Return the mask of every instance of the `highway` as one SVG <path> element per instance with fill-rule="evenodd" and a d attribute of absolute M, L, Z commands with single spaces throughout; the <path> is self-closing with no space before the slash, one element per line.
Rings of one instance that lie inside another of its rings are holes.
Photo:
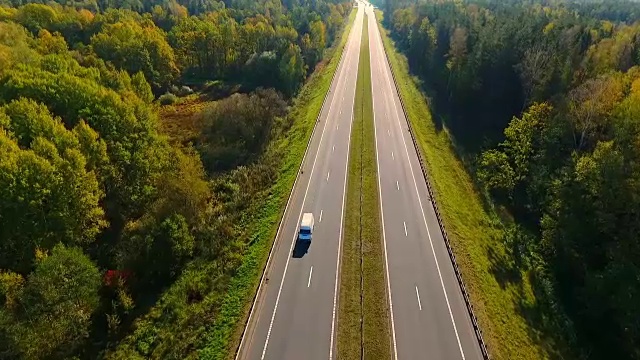
<path fill-rule="evenodd" d="M 391 307 L 391 316 L 393 355 L 395 359 L 483 359 L 480 349 L 439 227 L 416 152 L 393 80 L 390 67 L 385 55 L 380 33 L 371 7 L 367 7 L 370 48 L 373 103 L 381 212 L 383 227 L 383 241 L 385 249 L 389 300 Z"/>
<path fill-rule="evenodd" d="M 276 237 L 274 248 L 267 265 L 267 273 L 258 291 L 237 355 L 237 359 L 335 359 L 336 312 L 339 284 L 339 272 L 343 217 L 350 138 L 364 9 L 359 8 L 342 56 L 326 98 L 299 175 Z M 312 212 L 316 218 L 311 246 L 306 249 L 295 241 L 301 216 L 305 212 Z"/>

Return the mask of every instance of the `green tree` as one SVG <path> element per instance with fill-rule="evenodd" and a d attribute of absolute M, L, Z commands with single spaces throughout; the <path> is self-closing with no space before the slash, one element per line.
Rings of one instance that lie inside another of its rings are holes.
<path fill-rule="evenodd" d="M 127 70 L 132 75 L 142 71 L 156 92 L 166 88 L 172 83 L 179 73 L 176 63 L 173 49 L 169 45 L 165 35 L 162 30 L 152 25 L 142 25 L 132 20 L 106 25 L 101 32 L 91 37 L 91 45 L 96 54 L 103 59 L 111 62 L 119 68 Z"/>
<path fill-rule="evenodd" d="M 26 4 L 18 9 L 18 11 L 15 16 L 16 21 L 25 27 L 34 35 L 38 34 L 40 30 L 47 29 L 51 29 L 54 23 L 58 22 L 58 13 L 50 6 L 42 4 Z"/>
<path fill-rule="evenodd" d="M 37 358 L 58 358 L 71 356 L 88 336 L 91 317 L 99 302 L 100 275 L 94 263 L 77 248 L 68 248 L 62 245 L 57 245 L 52 249 L 51 253 L 38 263 L 33 273 L 29 275 L 24 285 L 18 292 L 18 304 L 8 311 L 4 310 L 4 316 L 11 318 L 9 327 L 5 330 L 12 342 L 10 352 L 21 357 L 32 359 Z"/>
<path fill-rule="evenodd" d="M 323 22 L 318 20 L 309 24 L 310 30 L 308 43 L 302 42 L 305 46 L 303 53 L 306 61 L 306 65 L 311 71 L 318 62 L 322 59 L 322 55 L 326 46 L 326 31 Z"/>
<path fill-rule="evenodd" d="M 58 33 L 52 34 L 48 31 L 44 29 L 39 31 L 37 43 L 38 42 L 37 48 L 40 53 L 45 55 L 48 54 L 63 54 L 68 51 L 68 47 L 66 42 L 62 36 Z"/>
<path fill-rule="evenodd" d="M 30 46 L 31 42 L 33 41 L 26 29 L 16 23 L 8 22 L 0 22 L 0 76 L 4 70 L 5 71 L 11 68 L 13 65 L 23 63 L 34 63 L 37 59 L 37 54 Z"/>
<path fill-rule="evenodd" d="M 109 159 L 109 167 L 98 169 L 97 173 L 101 175 L 100 182 L 106 192 L 105 205 L 109 219 L 117 219 L 140 216 L 148 203 L 152 201 L 155 195 L 155 182 L 157 177 L 165 168 L 167 164 L 166 152 L 167 144 L 158 137 L 156 127 L 157 118 L 149 106 L 145 104 L 132 92 L 126 97 L 104 87 L 91 78 L 101 78 L 99 71 L 88 71 L 80 67 L 69 72 L 58 72 L 54 73 L 31 67 L 24 67 L 8 72 L 4 78 L 0 78 L 0 96 L 7 100 L 28 97 L 44 104 L 56 115 L 60 116 L 67 128 L 72 128 L 84 120 L 106 142 Z"/>
<path fill-rule="evenodd" d="M 289 96 L 295 94 L 301 86 L 303 82 L 306 70 L 299 46 L 292 44 L 290 44 L 288 48 L 284 53 L 280 61 L 279 72 L 283 92 Z"/>
<path fill-rule="evenodd" d="M 0 204 L 0 240 L 0 268 L 11 269 L 24 272 L 31 268 L 35 249 L 39 247 L 49 249 L 59 242 L 70 244 L 85 244 L 92 241 L 106 224 L 103 218 L 104 213 L 99 203 L 104 195 L 93 172 L 88 169 L 86 159 L 80 150 L 78 139 L 62 125 L 59 119 L 54 119 L 43 105 L 25 99 L 12 102 L 0 110 L 5 115 L 4 128 L 0 134 L 3 150 L 0 155 L 0 196 L 3 200 Z"/>
<path fill-rule="evenodd" d="M 223 47 L 221 30 L 217 27 L 215 23 L 194 17 L 189 17 L 179 22 L 169 33 L 169 38 L 172 45 L 176 50 L 177 58 L 182 68 L 193 68 L 200 74 L 209 73 L 215 76 L 223 76 L 227 70 L 220 61 L 226 51 Z"/>

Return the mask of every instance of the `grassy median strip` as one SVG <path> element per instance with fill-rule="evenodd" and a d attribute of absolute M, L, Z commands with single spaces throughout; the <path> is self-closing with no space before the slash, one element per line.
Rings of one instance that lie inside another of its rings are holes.
<path fill-rule="evenodd" d="M 379 24 L 384 45 L 397 80 L 400 94 L 403 100 L 421 152 L 424 156 L 439 207 L 459 266 L 490 353 L 494 359 L 529 359 L 550 358 L 549 351 L 542 342 L 536 330 L 530 327 L 520 311 L 520 307 L 531 306 L 536 302 L 528 275 L 523 272 L 521 282 L 501 287 L 492 273 L 491 254 L 502 254 L 505 250 L 502 240 L 503 229 L 496 213 L 485 208 L 471 178 L 454 150 L 451 137 L 446 130 L 436 130 L 427 102 L 414 79 L 410 76 L 406 58 L 397 52 L 385 29 Z"/>
<path fill-rule="evenodd" d="M 374 129 L 367 18 L 365 14 L 360 54 L 351 138 L 342 260 L 341 271 L 338 328 L 338 359 L 390 359 L 390 339 L 386 289 L 383 250 L 382 245 Z"/>
<path fill-rule="evenodd" d="M 251 238 L 252 242 L 231 282 L 213 326 L 207 333 L 206 346 L 200 351 L 199 358 L 206 359 L 233 359 L 259 282 L 264 267 L 290 192 L 293 185 L 309 139 L 311 135 L 325 96 L 329 89 L 333 75 L 338 65 L 357 11 L 353 9 L 338 43 L 326 53 L 327 62 L 313 74 L 295 100 L 291 111 L 287 117 L 292 123 L 291 128 L 274 142 L 267 151 L 284 155 L 277 180 L 269 190 L 264 203 L 255 219 L 255 230 Z"/>

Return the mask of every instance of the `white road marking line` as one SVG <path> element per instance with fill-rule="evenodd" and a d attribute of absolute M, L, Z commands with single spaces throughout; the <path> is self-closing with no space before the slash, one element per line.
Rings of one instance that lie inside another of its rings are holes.
<path fill-rule="evenodd" d="M 336 125 L 336 131 L 339 127 L 339 124 Z"/>
<path fill-rule="evenodd" d="M 308 286 L 307 286 L 309 289 L 311 280 L 313 270 L 313 266 L 311 266 L 308 280 Z"/>
<path fill-rule="evenodd" d="M 397 189 L 399 192 L 399 183 L 400 182 L 396 181 Z"/>
<path fill-rule="evenodd" d="M 327 173 L 326 181 L 328 181 L 330 176 L 330 172 Z"/>
<path fill-rule="evenodd" d="M 337 301 L 337 290 L 339 279 L 339 273 L 341 256 L 342 238 L 343 225 L 345 205 L 348 168 L 349 161 L 348 160 L 350 148 L 350 140 L 347 143 L 347 150 L 346 154 L 347 158 L 345 162 L 345 175 L 343 187 L 342 205 L 340 227 L 338 242 L 339 240 L 335 275 L 334 294 L 333 301 L 330 345 L 329 360 L 333 359 L 334 336 L 335 332 L 336 307 Z M 351 107 L 351 118 L 349 124 L 348 139 L 350 139 L 352 129 L 353 117 L 353 107 Z M 356 52 L 358 60 L 354 74 L 358 74 L 359 62 L 359 52 Z M 354 83 L 353 90 L 353 98 L 355 99 L 356 87 Z M 361 36 L 357 39 L 357 49 L 359 49 Z M 362 28 L 360 24 L 360 32 L 361 34 Z M 356 17 L 356 23 L 358 20 Z M 357 81 L 357 76 L 355 80 Z"/>
<path fill-rule="evenodd" d="M 287 256 L 285 267 L 277 295 L 273 311 L 261 357 L 261 360 L 264 360 L 269 340 L 277 310 L 281 293 L 286 276 L 288 266 L 291 256 Z M 309 181 L 306 188 L 299 214 L 298 223 L 301 219 L 303 209 L 311 182 Z M 318 146 L 318 150 L 320 149 L 328 121 L 325 121 Z M 319 151 L 317 151 L 312 165 L 311 174 L 312 176 L 318 157 Z M 289 252 L 290 254 L 293 250 L 297 234 L 295 234 L 292 240 Z M 327 116 L 328 119 L 336 96 L 332 97 Z M 340 70 L 342 72 L 338 76 L 338 84 L 341 76 L 346 68 L 344 65 Z M 335 318 L 335 302 L 336 304 L 335 295 L 335 289 L 334 292 L 334 320 Z M 332 345 L 333 343 L 333 333 L 334 321 L 332 321 Z M 330 350 L 330 360 L 331 360 L 331 352 Z M 337 279 L 337 272 L 336 277 Z"/>
<path fill-rule="evenodd" d="M 424 223 L 426 228 L 430 244 L 434 258 L 440 281 L 443 292 L 456 337 L 459 349 L 463 360 L 465 360 L 465 356 L 462 348 L 461 343 L 453 315 L 444 284 L 444 283 L 432 240 L 424 211 L 419 193 L 415 176 L 409 155 L 406 143 L 405 136 L 402 136 L 405 151 L 409 164 L 416 192 Z M 383 66 L 384 72 L 383 70 L 384 75 L 387 80 L 386 83 L 393 93 L 392 83 L 387 68 L 388 63 L 385 61 L 386 66 Z M 395 100 L 395 96 L 391 96 L 392 100 L 395 109 L 394 113 L 396 118 L 396 123 L 402 128 L 397 112 L 397 106 Z M 381 38 L 379 34 L 379 30 L 376 29 L 377 36 L 377 43 L 382 46 Z"/>
<path fill-rule="evenodd" d="M 405 234 L 405 236 L 408 236 L 406 225 L 406 222 L 403 221 L 404 230 Z"/>
<path fill-rule="evenodd" d="M 335 145 L 333 145 L 332 150 L 333 153 L 335 150 Z"/>
<path fill-rule="evenodd" d="M 390 138 L 390 132 L 391 131 L 387 130 L 388 135 Z"/>
<path fill-rule="evenodd" d="M 422 310 L 421 301 L 420 302 L 420 297 L 417 285 L 415 288 L 416 292 L 417 299 L 420 311 Z"/>
<path fill-rule="evenodd" d="M 394 160 L 395 160 L 394 154 L 393 150 L 391 153 L 393 161 Z"/>
<path fill-rule="evenodd" d="M 384 250 L 385 268 L 387 284 L 387 290 L 391 323 L 392 340 L 394 355 L 393 359 L 398 360 L 394 318 L 393 311 L 393 306 L 389 272 L 388 258 L 386 240 L 386 236 L 384 216 L 384 211 L 381 182 L 379 156 L 378 151 L 377 128 L 376 124 L 375 97 L 372 95 L 372 102 L 374 125 L 374 136 L 376 144 L 376 155 L 377 175 L 379 196 L 381 219 L 381 223 L 383 239 Z M 373 67 L 370 68 L 371 74 L 371 78 L 373 79 Z M 389 130 L 387 130 L 388 135 L 390 136 Z M 373 90 L 373 80 L 372 82 L 372 92 Z"/>

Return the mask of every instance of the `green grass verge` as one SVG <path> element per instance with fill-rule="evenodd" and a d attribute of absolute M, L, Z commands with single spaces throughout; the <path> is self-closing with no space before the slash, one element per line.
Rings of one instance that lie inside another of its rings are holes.
<path fill-rule="evenodd" d="M 259 214 L 255 217 L 256 229 L 251 237 L 252 241 L 243 258 L 242 263 L 233 277 L 213 325 L 207 332 L 207 344 L 199 353 L 201 359 L 233 359 L 238 344 L 264 267 L 290 192 L 292 188 L 310 136 L 323 102 L 324 97 L 330 86 L 332 78 L 338 64 L 356 13 L 355 8 L 350 15 L 339 42 L 325 54 L 329 60 L 326 64 L 317 68 L 296 99 L 288 118 L 293 119 L 291 128 L 274 142 L 267 151 L 274 151 L 285 156 L 282 160 L 277 181 L 269 190 L 269 194 Z"/>
<path fill-rule="evenodd" d="M 464 165 L 455 152 L 452 139 L 446 129 L 436 130 L 427 102 L 418 85 L 418 81 L 410 76 L 406 58 L 397 52 L 384 27 L 379 24 L 385 48 L 395 74 L 401 96 L 403 100 L 421 152 L 424 156 L 436 197 L 456 258 L 469 293 L 489 351 L 493 359 L 544 359 L 552 357 L 554 345 L 543 339 L 543 335 L 528 323 L 524 309 L 535 309 L 536 303 L 528 273 L 521 273 L 516 281 L 500 283 L 494 274 L 495 259 L 503 257 L 506 252 L 503 242 L 503 227 L 497 214 L 483 205 L 482 197 L 476 188 Z M 382 13 L 377 11 L 378 19 Z"/>
<path fill-rule="evenodd" d="M 366 15 L 365 14 L 360 53 L 351 137 L 343 248 L 341 270 L 337 349 L 339 359 L 360 359 L 362 350 L 365 359 L 391 359 L 389 324 L 388 313 L 381 309 L 387 309 L 381 230 L 372 99 L 370 58 Z M 363 318 L 362 331 L 360 322 Z"/>

